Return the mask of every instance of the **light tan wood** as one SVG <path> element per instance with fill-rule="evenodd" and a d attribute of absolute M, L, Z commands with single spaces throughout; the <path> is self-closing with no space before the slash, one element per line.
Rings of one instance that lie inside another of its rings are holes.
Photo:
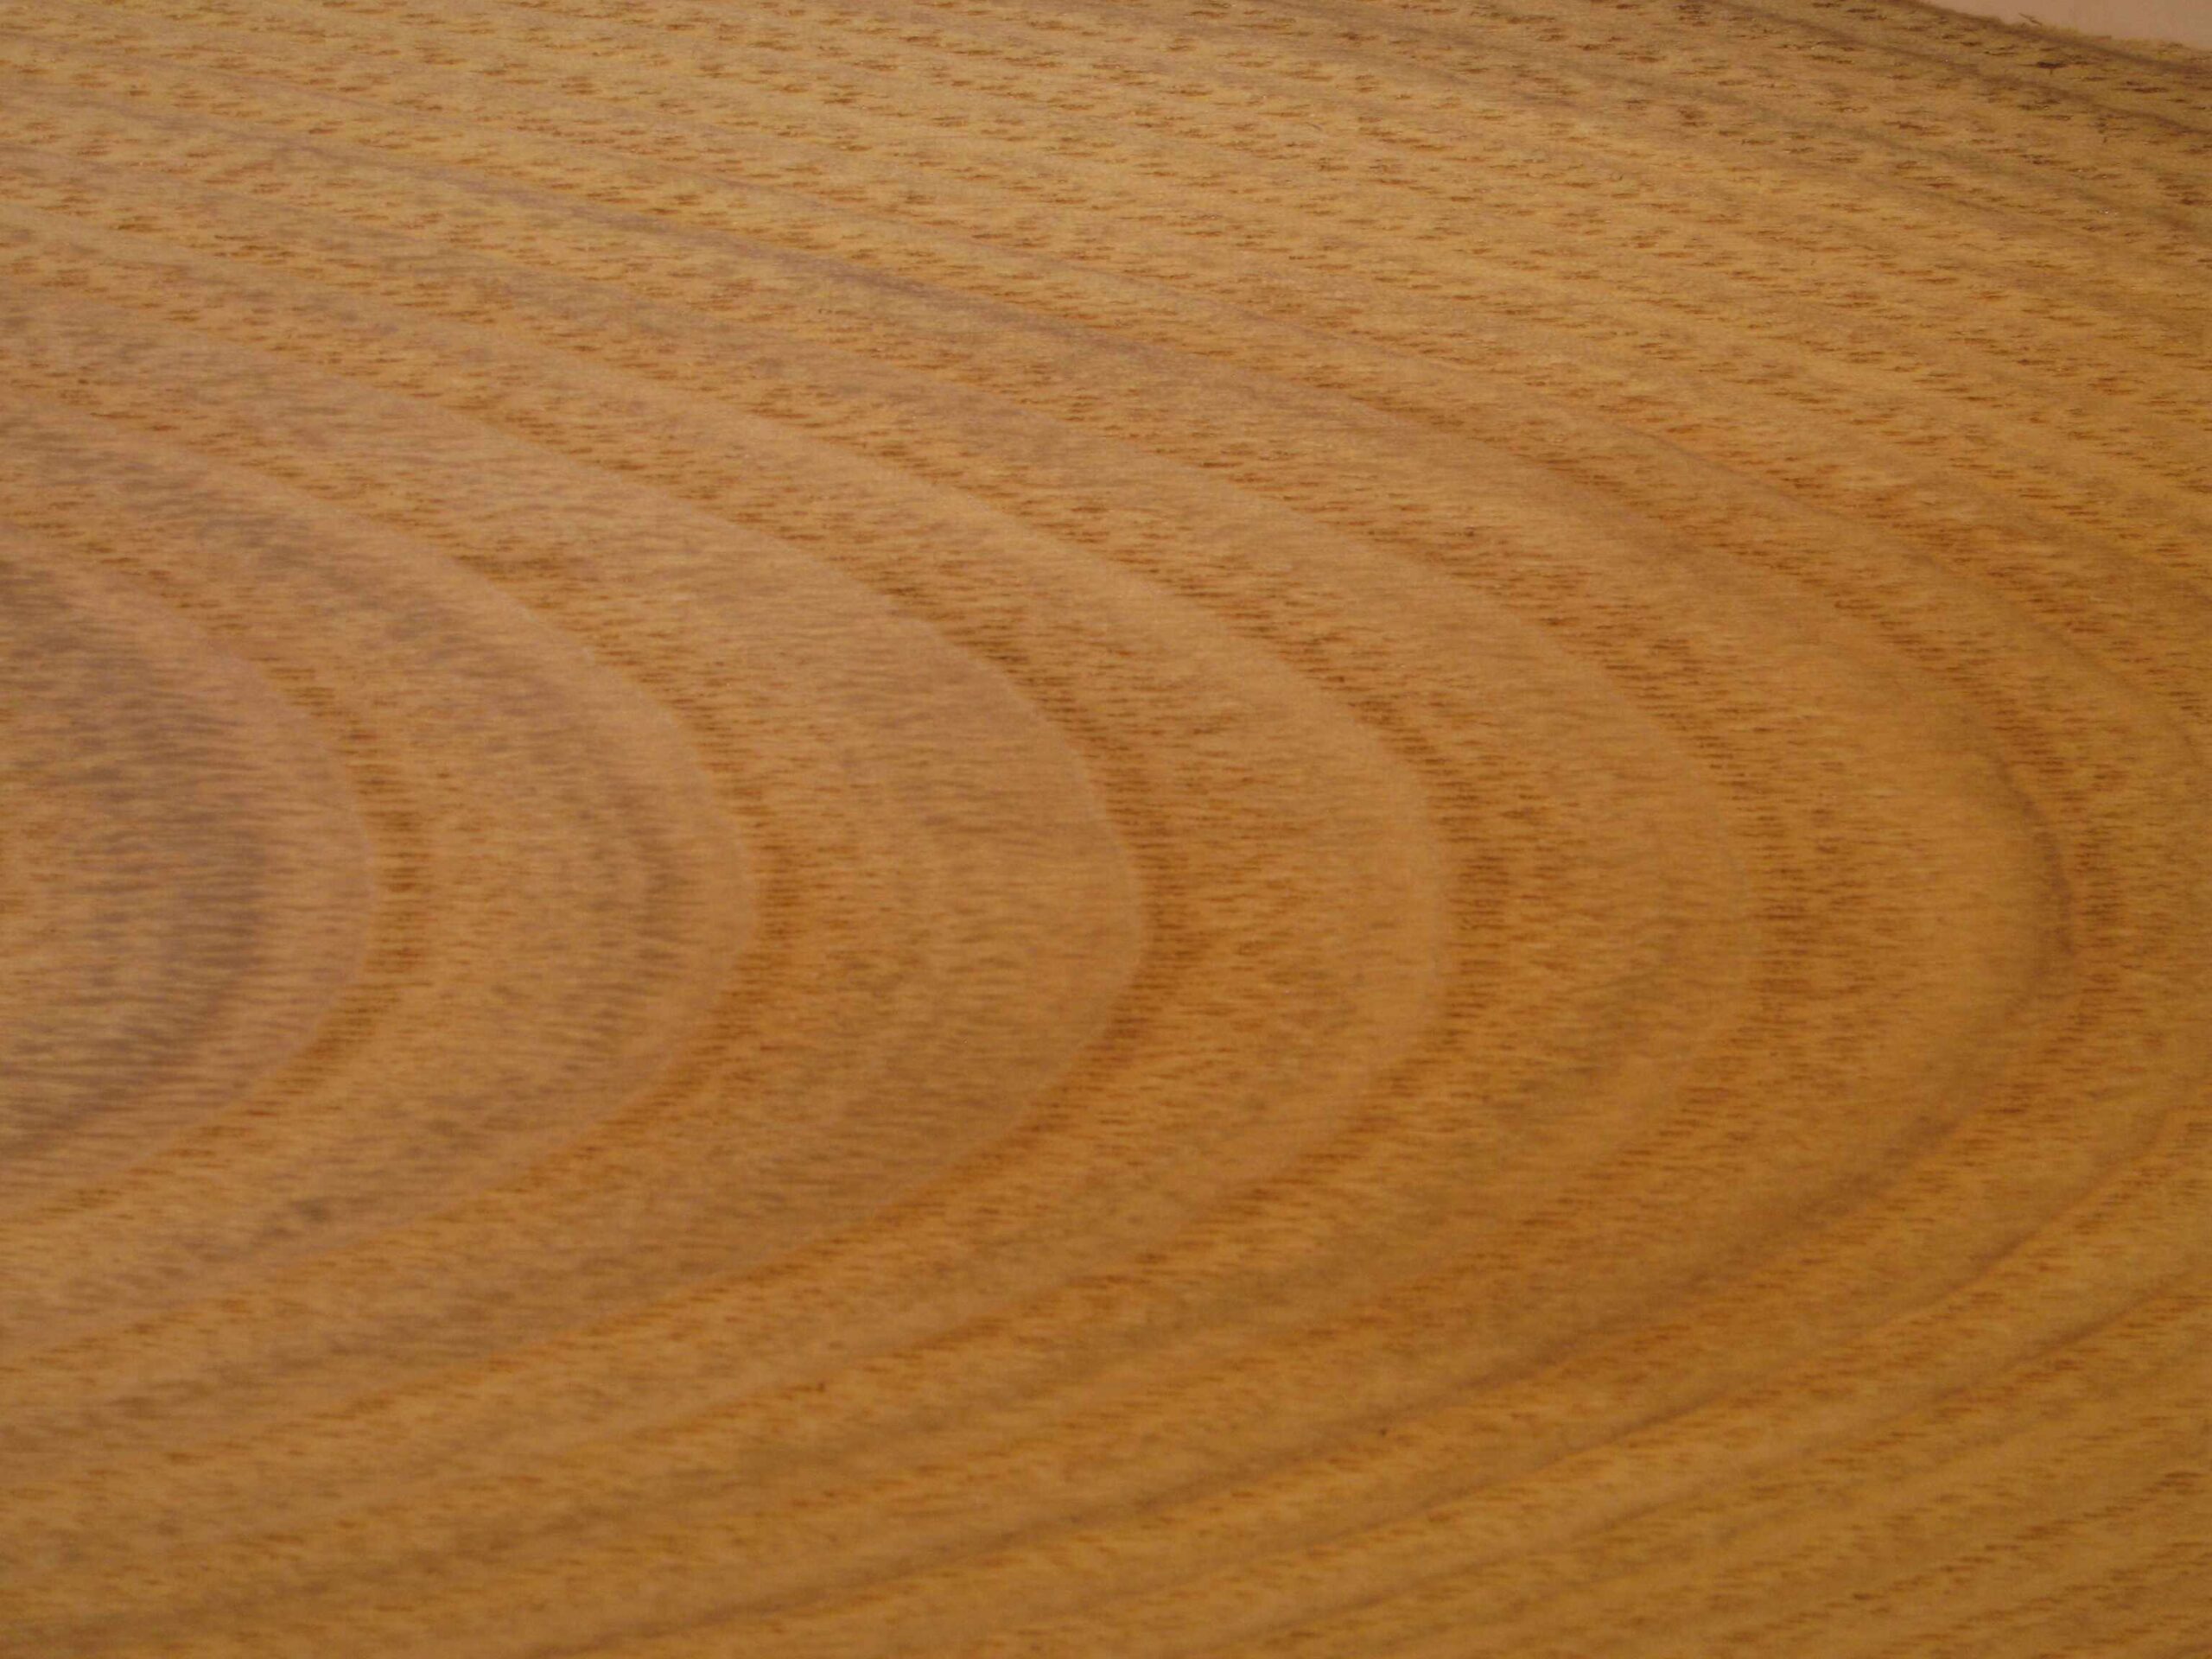
<path fill-rule="evenodd" d="M 2200 0 L 1941 0 L 1950 10 L 2012 22 L 2028 22 L 2049 29 L 2080 31 L 2110 40 L 2212 46 L 2212 8 Z"/>
<path fill-rule="evenodd" d="M 2210 54 L 2044 35 L 1887 0 L 851 3 L 851 0 L 0 0 L 0 1653 L 28 1659 L 1011 1659 L 2185 1658 L 2212 1643 L 2212 784 Z"/>

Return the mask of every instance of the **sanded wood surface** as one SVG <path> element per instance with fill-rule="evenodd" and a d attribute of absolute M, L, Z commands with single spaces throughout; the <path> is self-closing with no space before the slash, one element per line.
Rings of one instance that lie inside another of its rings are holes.
<path fill-rule="evenodd" d="M 2041 35 L 1890 0 L 0 0 L 0 1651 L 12 1659 L 2198 1659 L 2212 1648 L 2212 54 Z"/>
<path fill-rule="evenodd" d="M 2177 43 L 2212 48 L 2212 6 L 2204 0 L 1940 0 L 1948 9 L 2013 22 L 2031 22 L 2049 29 L 2075 31 L 2096 36 L 2104 41 Z"/>

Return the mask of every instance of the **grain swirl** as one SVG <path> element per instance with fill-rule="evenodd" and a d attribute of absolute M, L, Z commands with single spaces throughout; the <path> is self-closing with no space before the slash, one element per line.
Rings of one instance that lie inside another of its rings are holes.
<path fill-rule="evenodd" d="M 31 1659 L 1526 1659 L 1643 1656 L 2184 1659 L 2212 1628 L 2212 831 L 2211 54 L 2018 30 L 1893 0 L 0 0 L 0 1652 Z"/>

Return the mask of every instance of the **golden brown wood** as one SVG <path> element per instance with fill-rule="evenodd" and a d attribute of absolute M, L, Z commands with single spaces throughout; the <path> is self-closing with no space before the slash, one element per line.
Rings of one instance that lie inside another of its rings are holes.
<path fill-rule="evenodd" d="M 2212 838 L 2210 54 L 2040 35 L 1889 0 L 0 0 L 0 1650 L 14 1658 L 1513 1659 L 2184 1659 L 2212 1645 Z"/>

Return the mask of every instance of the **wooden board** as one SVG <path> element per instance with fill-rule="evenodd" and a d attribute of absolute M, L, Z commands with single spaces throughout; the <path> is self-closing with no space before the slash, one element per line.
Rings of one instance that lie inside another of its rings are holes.
<path fill-rule="evenodd" d="M 28 1659 L 1277 1659 L 2185 1658 L 2212 1643 L 2212 783 L 2210 54 L 2044 35 L 1888 0 L 0 0 L 0 1653 Z"/>
<path fill-rule="evenodd" d="M 2197 0 L 1941 0 L 1949 9 L 2009 22 L 2029 22 L 2048 29 L 2081 31 L 2111 41 L 2164 42 L 2212 48 L 2212 10 Z"/>

